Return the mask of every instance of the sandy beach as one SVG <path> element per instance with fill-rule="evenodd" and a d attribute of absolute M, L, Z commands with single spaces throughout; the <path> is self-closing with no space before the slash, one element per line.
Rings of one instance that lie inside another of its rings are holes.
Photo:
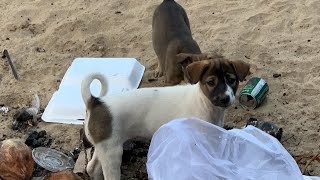
<path fill-rule="evenodd" d="M 154 72 L 157 65 L 156 56 L 152 46 L 151 35 L 152 13 L 161 0 L 152 1 L 144 0 L 139 1 L 83 0 L 62 0 L 50 1 L 32 0 L 28 1 L 20 0 L 0 1 L 0 51 L 7 49 L 10 54 L 21 80 L 15 80 L 8 62 L 4 59 L 0 59 L 0 106 L 9 107 L 9 113 L 0 113 L 0 140 L 12 138 L 26 138 L 29 129 L 46 130 L 53 140 L 51 148 L 69 151 L 79 146 L 79 130 L 82 126 L 54 124 L 41 122 L 36 126 L 20 132 L 11 129 L 13 116 L 17 110 L 30 105 L 33 94 L 38 94 L 41 101 L 41 110 L 43 111 L 56 90 L 67 69 L 74 59 L 78 57 L 130 57 L 137 58 L 146 68 L 140 87 L 163 86 L 162 79 L 154 79 Z M 283 146 L 294 156 L 305 154 L 316 155 L 320 150 L 320 60 L 320 0 L 304 0 L 291 1 L 287 0 L 241 0 L 213 1 L 199 0 L 178 0 L 177 2 L 185 8 L 189 18 L 193 36 L 203 52 L 219 52 L 231 60 L 243 60 L 251 64 L 253 74 L 248 77 L 261 77 L 268 82 L 270 90 L 267 98 L 259 108 L 249 111 L 242 109 L 237 101 L 228 111 L 225 118 L 227 123 L 242 127 L 250 117 L 272 121 L 278 126 L 283 128 Z M 307 174 L 320 176 L 320 161 L 313 161 L 307 169 Z M 242 82 L 239 87 L 242 88 L 246 82 Z M 281 74 L 276 79 L 273 74 Z M 305 162 L 301 162 L 300 167 L 304 166 Z"/>

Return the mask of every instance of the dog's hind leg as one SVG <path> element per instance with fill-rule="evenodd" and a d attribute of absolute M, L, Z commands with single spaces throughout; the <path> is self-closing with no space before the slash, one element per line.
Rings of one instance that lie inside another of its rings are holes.
<path fill-rule="evenodd" d="M 166 71 L 165 77 L 165 81 L 166 85 L 176 85 L 180 83 L 183 79 L 182 65 L 177 61 L 178 59 L 177 55 L 179 52 L 179 43 L 181 42 L 175 41 L 169 44 L 166 55 L 166 67 L 165 71 Z"/>
<path fill-rule="evenodd" d="M 94 152 L 92 158 L 88 163 L 86 170 L 90 177 L 94 180 L 103 180 L 103 173 L 102 169 L 101 164 L 98 159 L 97 154 L 98 153 Z"/>
<path fill-rule="evenodd" d="M 120 180 L 121 174 L 121 168 L 120 170 L 122 160 L 123 148 L 122 144 L 117 141 L 114 141 L 114 139 L 108 139 L 96 145 L 97 155 L 99 160 L 101 164 L 102 170 L 103 170 L 104 180 Z"/>

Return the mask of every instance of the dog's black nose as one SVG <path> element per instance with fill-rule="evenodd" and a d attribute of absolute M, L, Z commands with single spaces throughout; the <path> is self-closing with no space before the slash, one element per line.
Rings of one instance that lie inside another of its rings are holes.
<path fill-rule="evenodd" d="M 221 97 L 220 102 L 223 104 L 228 104 L 230 100 L 230 97 L 228 96 L 226 96 L 222 98 Z"/>

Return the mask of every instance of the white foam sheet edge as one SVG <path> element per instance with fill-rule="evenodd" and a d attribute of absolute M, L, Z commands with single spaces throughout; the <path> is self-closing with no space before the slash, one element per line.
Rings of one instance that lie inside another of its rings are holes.
<path fill-rule="evenodd" d="M 44 122 L 49 122 L 71 124 L 83 124 L 85 115 L 85 106 L 81 94 L 81 83 L 84 78 L 91 73 L 98 72 L 104 74 L 108 82 L 108 91 L 107 95 L 111 95 L 116 93 L 120 93 L 138 88 L 145 70 L 145 67 L 134 58 L 76 58 L 68 69 L 63 78 L 57 91 L 53 94 L 41 118 Z M 94 80 L 91 85 L 90 88 L 93 95 L 98 96 L 100 89 L 100 83 L 98 80 Z"/>

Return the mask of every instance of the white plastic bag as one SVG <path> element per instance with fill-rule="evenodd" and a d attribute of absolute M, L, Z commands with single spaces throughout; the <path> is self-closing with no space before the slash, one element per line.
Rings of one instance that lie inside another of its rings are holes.
<path fill-rule="evenodd" d="M 217 179 L 240 180 L 303 180 L 303 177 L 295 161 L 285 149 L 278 141 L 278 140 L 257 128 L 249 126 L 243 129 L 234 129 L 228 131 L 222 128 L 196 118 L 187 118 L 174 120 L 160 127 L 153 137 L 151 143 L 148 154 L 147 168 L 149 179 L 158 180 L 213 180 Z"/>

